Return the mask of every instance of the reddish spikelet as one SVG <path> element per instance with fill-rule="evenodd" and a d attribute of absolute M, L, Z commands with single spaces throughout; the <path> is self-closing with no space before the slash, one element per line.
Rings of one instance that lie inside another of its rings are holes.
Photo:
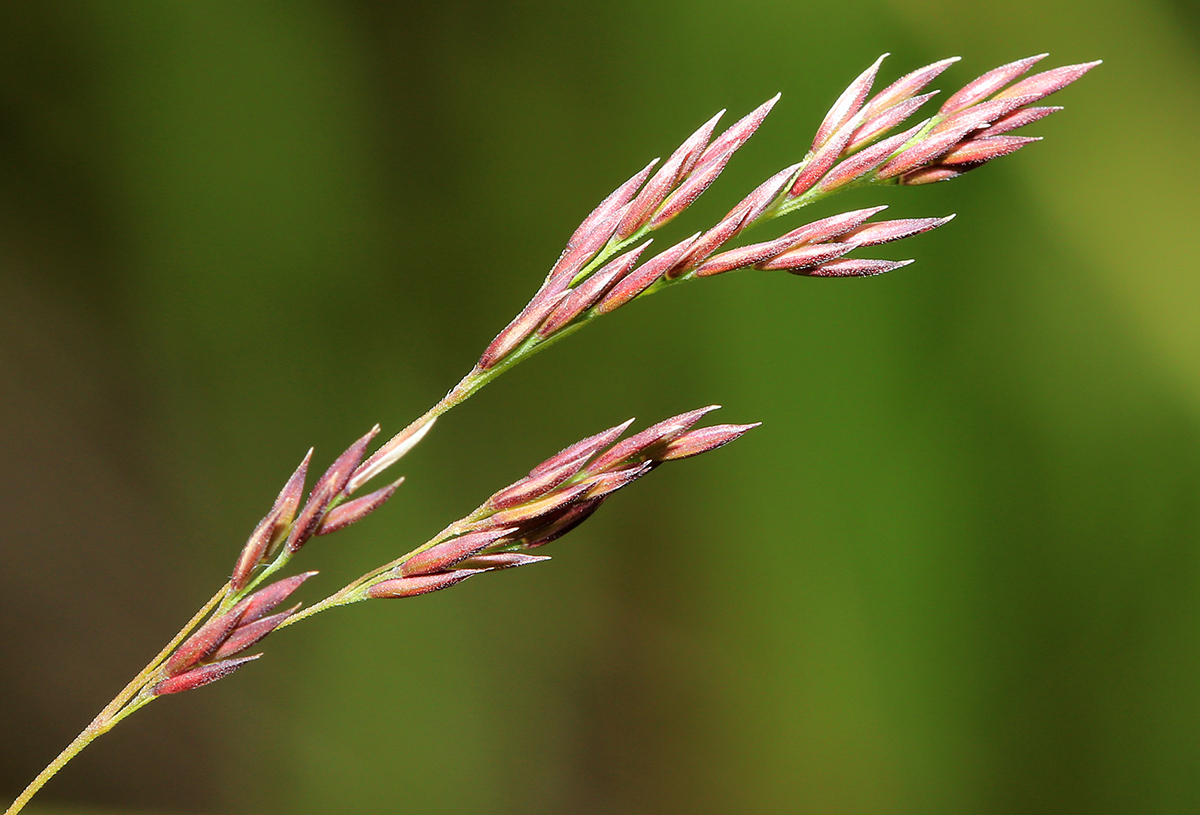
<path fill-rule="evenodd" d="M 973 130 L 986 127 L 1038 97 L 1030 95 L 989 100 L 952 115 L 929 131 L 931 137 L 948 131 L 959 132 L 965 134 Z"/>
<path fill-rule="evenodd" d="M 465 569 L 446 573 L 389 579 L 370 586 L 366 592 L 368 597 L 378 599 L 394 599 L 421 595 L 440 590 L 461 582 L 474 575 L 482 573 L 487 569 Z"/>
<path fill-rule="evenodd" d="M 776 256 L 798 243 L 795 239 L 786 235 L 772 241 L 749 245 L 718 254 L 703 263 L 693 274 L 697 277 L 707 277 L 750 266 Z"/>
<path fill-rule="evenodd" d="M 974 126 L 968 125 L 935 135 L 931 135 L 903 151 L 882 166 L 877 173 L 877 177 L 882 180 L 900 175 L 928 163 L 952 149 Z"/>
<path fill-rule="evenodd" d="M 632 250 L 621 255 L 595 272 L 571 291 L 570 295 L 561 303 L 537 330 L 537 334 L 542 337 L 547 337 L 564 327 L 589 308 L 608 290 L 615 281 L 625 276 L 631 270 L 647 247 L 652 243 L 651 239 Z"/>
<path fill-rule="evenodd" d="M 671 220 L 692 204 L 715 180 L 723 170 L 732 156 L 751 136 L 781 96 L 775 96 L 730 127 L 707 147 L 698 160 L 693 171 L 665 201 L 649 221 L 651 227 L 657 229 Z"/>
<path fill-rule="evenodd" d="M 277 497 L 273 509 L 279 510 L 279 521 L 285 524 L 291 521 L 300 504 L 306 477 L 307 469 L 314 449 L 310 448 L 300 464 L 287 481 Z"/>
<path fill-rule="evenodd" d="M 566 448 L 537 466 L 530 471 L 530 477 L 536 477 L 571 463 L 585 461 L 597 452 L 615 442 L 635 420 L 631 418 L 625 422 L 577 442 Z"/>
<path fill-rule="evenodd" d="M 601 222 L 628 203 L 640 189 L 659 159 L 655 158 L 645 167 L 607 196 L 584 220 L 570 238 L 559 261 L 551 272 L 552 277 L 564 258 L 588 236 L 592 233 Z"/>
<path fill-rule="evenodd" d="M 1046 107 L 1028 107 L 1019 109 L 999 118 L 983 131 L 983 135 L 992 136 L 1008 132 L 1040 120 L 1064 109 L 1060 106 L 1048 106 Z"/>
<path fill-rule="evenodd" d="M 899 180 L 899 184 L 911 186 L 935 183 L 952 179 L 961 175 L 964 170 L 955 170 L 947 167 L 935 166 L 922 168 L 903 175 Z"/>
<path fill-rule="evenodd" d="M 587 486 L 579 484 L 557 491 L 537 500 L 498 512 L 491 516 L 488 521 L 497 525 L 510 526 L 527 523 L 536 519 L 547 515 L 570 504 L 586 490 Z"/>
<path fill-rule="evenodd" d="M 754 222 L 776 201 L 792 179 L 803 163 L 796 163 L 780 171 L 761 184 L 730 211 L 729 215 L 743 208 L 747 213 L 746 224 Z"/>
<path fill-rule="evenodd" d="M 802 273 L 807 276 L 822 277 L 862 277 L 879 275 L 902 267 L 911 264 L 913 260 L 896 261 L 861 259 L 844 259 L 835 261 Z"/>
<path fill-rule="evenodd" d="M 631 203 L 615 233 L 618 239 L 623 240 L 642 228 L 651 216 L 678 182 L 690 173 L 706 147 L 718 121 L 726 111 L 722 110 L 703 125 L 682 143 Z"/>
<path fill-rule="evenodd" d="M 853 118 L 859 111 L 873 83 L 882 62 L 889 54 L 884 53 L 872 65 L 855 79 L 839 97 L 826 115 L 815 136 L 811 149 L 816 151 L 829 140 L 831 136 Z"/>
<path fill-rule="evenodd" d="M 939 112 L 944 115 L 952 114 L 967 108 L 988 97 L 1029 70 L 1037 62 L 1048 55 L 1041 54 L 1003 65 L 988 72 L 966 85 L 946 100 Z"/>
<path fill-rule="evenodd" d="M 966 164 L 979 164 L 1003 156 L 1011 154 L 1031 143 L 1042 140 L 1040 137 L 1005 136 L 1001 135 L 976 139 L 961 143 L 942 157 L 939 162 L 944 165 L 952 166 Z"/>
<path fill-rule="evenodd" d="M 244 626 L 261 619 L 298 589 L 301 584 L 319 572 L 311 571 L 279 580 L 253 593 L 239 603 L 232 611 L 240 613 L 239 625 Z"/>
<path fill-rule="evenodd" d="M 361 462 L 367 447 L 380 430 L 380 426 L 376 424 L 365 434 L 357 440 L 331 464 L 329 468 L 316 483 L 310 496 L 315 495 L 322 491 L 328 491 L 331 496 L 337 495 L 343 491 L 355 471 Z"/>
<path fill-rule="evenodd" d="M 650 259 L 614 285 L 595 307 L 599 315 L 610 312 L 634 299 L 653 284 L 685 254 L 701 233 L 697 233 Z"/>
<path fill-rule="evenodd" d="M 649 220 L 649 226 L 654 229 L 658 229 L 673 219 L 690 206 L 715 180 L 726 166 L 728 158 L 723 162 L 710 163 L 699 168 L 676 189 L 657 210 Z"/>
<path fill-rule="evenodd" d="M 265 617 L 250 624 L 242 625 L 236 629 L 214 654 L 214 658 L 219 660 L 227 658 L 247 649 L 264 638 L 289 617 L 300 607 L 298 605 L 287 611 Z"/>
<path fill-rule="evenodd" d="M 902 147 L 926 125 L 928 119 L 904 132 L 890 137 L 848 158 L 830 170 L 820 182 L 818 188 L 824 192 L 833 190 L 857 180 L 881 165 L 895 152 Z"/>
<path fill-rule="evenodd" d="M 260 522 L 241 551 L 231 577 L 231 587 L 238 592 L 247 585 L 253 571 L 276 547 L 294 517 L 301 500 L 308 466 L 313 452 L 311 447 L 303 460 L 284 485 L 271 510 Z"/>
<path fill-rule="evenodd" d="M 629 462 L 652 446 L 661 442 L 668 441 L 685 432 L 707 413 L 719 409 L 720 405 L 711 405 L 666 419 L 618 443 L 593 461 L 587 468 L 588 473 L 600 473 L 620 466 Z"/>
<path fill-rule="evenodd" d="M 678 158 L 680 162 L 675 181 L 681 180 L 690 174 L 698 164 L 709 144 L 713 133 L 717 124 L 728 110 L 722 109 L 696 131 L 677 148 L 670 158 L 673 160 Z"/>
<path fill-rule="evenodd" d="M 847 212 L 821 219 L 793 230 L 783 237 L 791 237 L 796 244 L 826 242 L 831 238 L 837 237 L 857 227 L 874 215 L 887 209 L 886 204 L 875 207 Z"/>
<path fill-rule="evenodd" d="M 788 193 L 788 198 L 797 198 L 809 189 L 832 168 L 846 147 L 854 133 L 852 121 L 836 132 L 814 153 L 807 158 Z"/>
<path fill-rule="evenodd" d="M 1089 71 L 1103 62 L 1099 61 L 1064 66 L 1043 72 L 1024 79 L 996 95 L 996 99 L 1032 96 L 1034 100 L 1041 99 L 1063 88 L 1077 80 Z"/>
<path fill-rule="evenodd" d="M 241 551 L 230 580 L 232 590 L 239 591 L 247 585 L 254 569 L 263 561 L 280 521 L 280 509 L 276 507 L 260 521 Z"/>
<path fill-rule="evenodd" d="M 863 108 L 864 119 L 869 120 L 894 107 L 909 100 L 951 65 L 958 61 L 960 57 L 951 57 L 920 68 L 902 77 L 874 96 Z"/>
<path fill-rule="evenodd" d="M 604 501 L 607 496 L 584 500 L 571 506 L 549 523 L 530 532 L 525 539 L 524 547 L 528 549 L 540 547 L 561 537 L 576 528 L 594 513 Z"/>
<path fill-rule="evenodd" d="M 293 524 L 285 545 L 287 550 L 293 553 L 297 551 L 311 538 L 319 524 L 329 503 L 335 496 L 331 484 L 317 484 L 313 489 L 306 504 Z"/>
<path fill-rule="evenodd" d="M 666 279 L 674 279 L 704 260 L 714 251 L 741 232 L 749 222 L 751 213 L 747 208 L 740 211 L 734 211 L 719 223 L 695 241 L 681 258 L 665 272 Z"/>
<path fill-rule="evenodd" d="M 782 95 L 778 93 L 732 125 L 712 142 L 703 152 L 696 163 L 697 168 L 716 162 L 724 163 L 735 152 L 745 144 L 762 123 Z"/>
<path fill-rule="evenodd" d="M 557 468 L 544 471 L 535 476 L 529 476 L 518 481 L 493 495 L 485 505 L 496 510 L 505 509 L 540 498 L 579 472 L 586 462 L 582 460 L 566 461 Z"/>
<path fill-rule="evenodd" d="M 240 623 L 243 617 L 244 609 L 237 607 L 209 620 L 179 646 L 175 650 L 164 664 L 163 671 L 168 676 L 175 676 L 179 674 L 211 656 L 229 636 Z"/>
<path fill-rule="evenodd" d="M 436 418 L 430 418 L 424 421 L 419 420 L 411 424 L 383 445 L 362 464 L 355 471 L 345 488 L 348 494 L 352 494 L 360 487 L 400 459 L 421 441 L 434 425 Z"/>
<path fill-rule="evenodd" d="M 582 237 L 576 246 L 565 251 L 549 274 L 544 291 L 549 295 L 555 294 L 569 287 L 577 275 L 605 244 L 609 241 L 621 219 L 627 210 L 627 204 L 607 213 L 588 234 Z"/>
<path fill-rule="evenodd" d="M 344 528 L 366 517 L 384 504 L 394 493 L 403 482 L 405 478 L 401 478 L 391 484 L 373 492 L 338 506 L 326 514 L 320 522 L 315 532 L 318 536 L 329 534 Z"/>
<path fill-rule="evenodd" d="M 550 560 L 550 556 L 536 556 L 513 552 L 505 552 L 475 556 L 461 562 L 457 568 L 488 571 L 518 567 L 531 564 Z"/>
<path fill-rule="evenodd" d="M 588 486 L 587 499 L 603 498 L 626 486 L 649 472 L 657 466 L 658 461 L 646 461 L 630 467 L 602 472 L 582 482 Z"/>
<path fill-rule="evenodd" d="M 881 245 L 935 229 L 951 221 L 955 216 L 951 215 L 941 218 L 900 219 L 867 224 L 843 236 L 842 240 L 856 248 L 867 246 Z"/>
<path fill-rule="evenodd" d="M 794 273 L 804 269 L 808 269 L 842 256 L 851 251 L 854 247 L 847 243 L 837 242 L 801 246 L 783 253 L 769 260 L 756 264 L 756 268 L 763 270 L 786 270 Z"/>
<path fill-rule="evenodd" d="M 742 425 L 728 424 L 711 426 L 691 431 L 682 435 L 669 443 L 659 457 L 661 462 L 683 459 L 716 449 L 735 440 L 750 430 L 761 425 L 760 423 Z"/>
<path fill-rule="evenodd" d="M 867 121 L 856 130 L 843 153 L 854 153 L 900 123 L 907 119 L 927 101 L 938 93 L 934 91 L 905 101 L 899 104 L 873 119 Z"/>
<path fill-rule="evenodd" d="M 194 669 L 182 674 L 163 680 L 152 687 L 151 694 L 155 696 L 161 696 L 195 689 L 219 680 L 227 676 L 245 664 L 259 658 L 261 654 L 217 662 Z"/>
<path fill-rule="evenodd" d="M 568 289 L 548 297 L 535 297 L 525 308 L 492 342 L 485 351 L 478 364 L 480 370 L 488 370 L 514 350 L 526 339 L 530 336 L 541 322 L 571 294 Z"/>
<path fill-rule="evenodd" d="M 475 555 L 517 531 L 517 526 L 473 532 L 445 541 L 416 554 L 404 562 L 399 568 L 400 574 L 405 577 L 429 574 L 443 571 L 464 559 Z"/>

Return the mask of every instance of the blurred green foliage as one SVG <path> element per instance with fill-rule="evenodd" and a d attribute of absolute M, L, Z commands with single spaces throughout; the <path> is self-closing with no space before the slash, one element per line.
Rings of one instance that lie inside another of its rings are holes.
<path fill-rule="evenodd" d="M 46 802 L 217 813 L 1094 813 L 1194 812 L 1200 803 L 1200 338 L 1194 135 L 1200 130 L 1200 36 L 1193 7 L 1179 0 L 965 4 L 942 0 L 714 3 L 31 2 L 0 5 L 0 371 L 5 493 L 17 517 L 3 536 L 2 592 L 3 795 L 14 794 L 222 580 L 241 541 L 310 443 L 323 462 L 377 420 L 394 431 L 438 398 L 530 294 L 576 223 L 612 187 L 723 106 L 738 115 L 781 89 L 784 102 L 677 232 L 703 227 L 764 176 L 799 158 L 829 102 L 879 51 L 892 50 L 882 80 L 951 53 L 965 58 L 936 84 L 947 90 L 1004 61 L 1047 50 L 1054 65 L 1103 57 L 1107 64 L 1055 100 L 1068 110 L 1034 127 L 1047 141 L 949 185 L 848 194 L 812 213 L 885 202 L 900 216 L 960 213 L 953 225 L 901 245 L 919 264 L 879 280 L 828 282 L 771 274 L 732 274 L 630 307 L 522 366 L 446 418 L 401 468 L 410 478 L 386 512 L 304 554 L 328 590 L 409 548 L 562 445 L 635 414 L 645 422 L 717 400 L 723 421 L 764 421 L 764 427 L 721 453 L 659 471 L 554 548 L 555 561 L 410 602 L 369 604 L 323 616 L 267 642 L 268 657 L 226 684 L 150 708 L 90 749 L 44 792 Z"/>

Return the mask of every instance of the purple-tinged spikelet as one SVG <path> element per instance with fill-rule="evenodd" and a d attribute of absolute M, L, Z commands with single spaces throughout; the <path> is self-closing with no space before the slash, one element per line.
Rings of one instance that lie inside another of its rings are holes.
<path fill-rule="evenodd" d="M 664 202 L 649 221 L 650 226 L 658 228 L 670 221 L 693 203 L 721 173 L 736 150 L 743 146 L 765 118 L 779 98 L 779 93 L 733 125 L 712 142 L 700 157 L 693 171 Z"/>
<path fill-rule="evenodd" d="M 261 619 L 298 589 L 304 582 L 319 573 L 316 571 L 310 571 L 277 581 L 255 592 L 242 600 L 234 610 L 240 613 L 239 625 L 245 625 Z"/>
<path fill-rule="evenodd" d="M 293 614 L 300 607 L 298 605 L 286 611 L 264 617 L 251 623 L 240 625 L 225 641 L 212 657 L 217 660 L 228 658 L 249 648 L 264 638 Z"/>
<path fill-rule="evenodd" d="M 575 443 L 569 446 L 537 466 L 530 471 L 530 477 L 537 477 L 549 471 L 557 469 L 569 463 L 579 463 L 580 466 L 596 453 L 614 443 L 628 428 L 635 421 L 631 418 L 627 421 Z"/>
<path fill-rule="evenodd" d="M 928 120 L 908 130 L 890 137 L 846 159 L 831 169 L 819 183 L 818 188 L 823 192 L 828 192 L 857 180 L 879 167 L 900 149 L 924 127 Z"/>
<path fill-rule="evenodd" d="M 843 154 L 852 154 L 876 139 L 910 117 L 914 113 L 927 101 L 938 93 L 934 91 L 905 101 L 886 111 L 873 119 L 867 121 L 855 131 Z"/>
<path fill-rule="evenodd" d="M 867 259 L 844 259 L 833 261 L 802 273 L 807 276 L 818 277 L 863 277 L 880 275 L 911 264 L 913 260 L 894 261 Z"/>
<path fill-rule="evenodd" d="M 946 100 L 939 112 L 945 115 L 952 114 L 972 106 L 995 93 L 1018 77 L 1025 74 L 1035 63 L 1049 55 L 1044 53 L 1002 65 L 985 73 L 965 86 Z"/>
<path fill-rule="evenodd" d="M 597 313 L 602 314 L 610 312 L 632 300 L 664 276 L 689 249 L 701 234 L 697 233 L 645 262 L 615 284 L 595 307 Z"/>
<path fill-rule="evenodd" d="M 417 576 L 392 578 L 372 585 L 366 591 L 367 596 L 374 599 L 395 599 L 422 595 L 443 589 L 461 582 L 472 576 L 488 571 L 488 569 L 463 569 L 449 572 Z"/>
<path fill-rule="evenodd" d="M 316 528 L 315 535 L 326 535 L 344 528 L 366 517 L 384 504 L 395 492 L 404 481 L 403 477 L 392 483 L 392 484 L 335 507 L 326 514 Z"/>
<path fill-rule="evenodd" d="M 698 455 L 721 447 L 739 438 L 751 429 L 758 427 L 762 423 L 740 425 L 732 424 L 716 425 L 687 432 L 667 444 L 659 457 L 660 461 L 674 461 Z"/>
<path fill-rule="evenodd" d="M 925 167 L 908 173 L 900 177 L 899 184 L 913 186 L 935 183 L 952 179 L 961 175 L 963 171 L 940 166 Z"/>
<path fill-rule="evenodd" d="M 948 166 L 983 163 L 999 157 L 1011 154 L 1031 143 L 1042 140 L 1040 137 L 1025 137 L 1000 135 L 964 141 L 943 156 L 938 163 Z"/>
<path fill-rule="evenodd" d="M 803 245 L 756 264 L 756 268 L 763 270 L 784 270 L 794 273 L 811 268 L 843 256 L 853 250 L 854 246 L 848 243 L 834 242 Z"/>
<path fill-rule="evenodd" d="M 864 119 L 869 120 L 913 98 L 934 79 L 961 58 L 951 57 L 920 68 L 900 78 L 874 96 L 863 108 Z"/>
<path fill-rule="evenodd" d="M 552 296 L 543 298 L 536 297 L 493 341 L 485 351 L 478 364 L 481 370 L 489 369 L 506 357 L 531 335 L 542 321 L 570 295 L 570 290 L 563 290 Z"/>
<path fill-rule="evenodd" d="M 299 466 L 288 479 L 278 496 L 271 510 L 260 522 L 241 551 L 230 580 L 233 590 L 238 591 L 246 586 L 253 571 L 276 547 L 293 519 L 302 497 L 307 468 L 313 452 L 311 447 Z"/>
<path fill-rule="evenodd" d="M 510 526 L 488 529 L 469 533 L 442 542 L 420 552 L 404 561 L 399 568 L 399 573 L 403 576 L 414 576 L 439 572 L 451 567 L 463 559 L 479 553 L 518 532 L 518 526 Z"/>
<path fill-rule="evenodd" d="M 1042 119 L 1065 108 L 1059 106 L 1048 106 L 1044 107 L 1030 107 L 1022 108 L 999 118 L 989 126 L 981 131 L 981 135 L 991 136 L 1009 132 Z"/>
<path fill-rule="evenodd" d="M 820 125 L 814 139 L 811 149 L 817 151 L 830 140 L 833 134 L 854 118 L 861 108 L 870 90 L 882 62 L 889 54 L 885 53 L 851 83 L 835 102 Z"/>
<path fill-rule="evenodd" d="M 247 663 L 259 658 L 261 654 L 251 656 L 225 660 L 200 667 L 161 681 L 154 685 L 151 691 L 152 695 L 157 696 L 168 695 L 198 688 L 224 678 Z"/>
<path fill-rule="evenodd" d="M 598 301 L 616 281 L 628 274 L 652 240 L 648 240 L 636 248 L 621 255 L 595 272 L 571 291 L 568 297 L 561 302 L 537 330 L 537 334 L 542 337 L 548 337 L 567 325 Z"/>
<path fill-rule="evenodd" d="M 503 552 L 490 554 L 478 555 L 461 562 L 457 568 L 489 571 L 513 568 L 550 560 L 550 556 L 541 556 L 531 555 L 515 552 Z"/>
<path fill-rule="evenodd" d="M 1032 97 L 1032 101 L 1042 99 L 1076 81 L 1093 68 L 1103 63 L 1098 60 L 1092 62 L 1063 66 L 1028 77 L 997 94 L 995 99 L 1022 98 Z"/>
<path fill-rule="evenodd" d="M 844 235 L 839 239 L 856 247 L 875 246 L 899 240 L 933 230 L 951 221 L 955 215 L 938 218 L 899 219 L 865 224 Z"/>
<path fill-rule="evenodd" d="M 587 469 L 588 473 L 598 473 L 631 462 L 651 447 L 659 443 L 668 442 L 677 436 L 685 432 L 709 412 L 719 409 L 720 405 L 710 405 L 705 407 L 683 413 L 660 422 L 616 444 L 591 462 Z"/>
<path fill-rule="evenodd" d="M 686 139 L 641 191 L 627 209 L 615 233 L 616 237 L 623 240 L 642 228 L 673 188 L 691 173 L 707 144 L 717 123 L 726 111 L 722 110 Z"/>
<path fill-rule="evenodd" d="M 244 614 L 244 609 L 236 607 L 230 611 L 209 620 L 180 645 L 176 649 L 167 660 L 162 669 L 167 676 L 174 676 L 205 660 L 214 653 L 229 636 L 241 621 Z"/>

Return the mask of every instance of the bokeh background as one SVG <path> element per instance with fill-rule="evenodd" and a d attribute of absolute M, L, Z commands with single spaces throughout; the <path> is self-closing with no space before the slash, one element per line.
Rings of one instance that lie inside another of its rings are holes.
<path fill-rule="evenodd" d="M 953 225 L 894 247 L 919 264 L 879 280 L 822 282 L 776 274 L 732 274 L 627 308 L 516 370 L 445 419 L 401 467 L 410 479 L 384 513 L 305 550 L 309 600 L 409 548 L 562 445 L 635 414 L 647 422 L 716 400 L 723 420 L 765 422 L 737 445 L 641 481 L 554 550 L 554 561 L 408 602 L 368 604 L 325 615 L 267 641 L 267 658 L 227 682 L 153 705 L 95 744 L 46 789 L 32 813 L 1186 813 L 1200 808 L 1200 319 L 1196 180 L 1200 175 L 1200 13 L 1190 0 L 620 2 L 7 2 L 0 6 L 0 720 L 0 798 L 13 796 L 220 584 L 245 536 L 310 443 L 322 464 L 376 421 L 394 431 L 442 395 L 528 296 L 578 220 L 618 182 L 726 105 L 737 116 L 779 90 L 784 101 L 676 232 L 701 229 L 767 174 L 799 158 L 830 101 L 878 52 L 891 51 L 880 82 L 948 54 L 965 58 L 936 84 L 948 91 L 998 63 L 1046 50 L 1055 64 L 1104 58 L 1107 64 L 1055 99 L 1069 109 L 1033 128 L 1048 140 L 951 184 L 850 194 L 811 213 L 888 202 L 900 216 L 960 213 Z"/>

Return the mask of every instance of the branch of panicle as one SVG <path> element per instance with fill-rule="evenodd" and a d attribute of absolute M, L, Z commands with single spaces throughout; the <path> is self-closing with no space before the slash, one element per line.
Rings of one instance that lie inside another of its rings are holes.
<path fill-rule="evenodd" d="M 468 378 L 480 379 L 543 347 L 591 319 L 676 282 L 747 268 L 774 270 L 815 277 L 862 277 L 890 271 L 912 262 L 844 257 L 855 249 L 901 239 L 945 224 L 949 217 L 863 223 L 880 209 L 849 212 L 797 228 L 773 240 L 721 251 L 748 228 L 783 215 L 836 192 L 855 186 L 888 184 L 919 185 L 952 178 L 1039 140 L 1005 134 L 1062 109 L 1032 105 L 1082 76 L 1099 62 L 1064 66 L 1018 81 L 1044 54 L 998 67 L 956 91 L 935 115 L 897 134 L 891 134 L 938 92 L 924 89 L 959 58 L 945 59 L 909 72 L 871 97 L 871 89 L 884 57 L 880 57 L 840 95 L 821 123 L 805 159 L 772 176 L 733 207 L 715 226 L 670 246 L 641 262 L 650 240 L 624 251 L 683 212 L 716 180 L 734 154 L 758 128 L 779 98 L 772 98 L 713 139 L 719 113 L 697 130 L 654 173 L 655 161 L 619 187 L 585 219 L 527 307 L 491 343 Z"/>
<path fill-rule="evenodd" d="M 692 427 L 716 405 L 674 416 L 619 442 L 632 419 L 575 443 L 533 468 L 528 475 L 491 496 L 475 511 L 411 553 L 372 572 L 298 616 L 303 617 L 329 607 L 367 599 L 411 597 L 449 587 L 478 574 L 540 562 L 549 558 L 531 553 L 575 528 L 593 514 L 608 497 L 663 463 L 705 453 L 733 441 L 758 424 Z"/>

